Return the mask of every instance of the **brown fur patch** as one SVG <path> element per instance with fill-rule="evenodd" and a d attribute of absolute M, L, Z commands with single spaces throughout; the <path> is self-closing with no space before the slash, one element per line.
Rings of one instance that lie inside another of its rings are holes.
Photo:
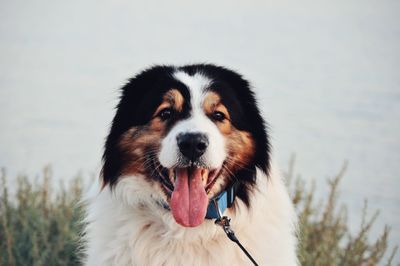
<path fill-rule="evenodd" d="M 203 101 L 203 107 L 204 111 L 206 114 L 210 114 L 216 111 L 223 112 L 229 121 L 230 119 L 229 113 L 226 107 L 222 104 L 220 96 L 215 92 L 208 92 L 205 96 L 204 100 Z"/>
<path fill-rule="evenodd" d="M 119 142 L 119 147 L 124 154 L 123 158 L 124 164 L 120 174 L 124 175 L 141 174 L 147 177 L 153 176 L 155 171 L 153 163 L 159 164 L 156 157 L 160 149 L 161 141 L 165 134 L 165 122 L 157 115 L 160 111 L 166 108 L 173 108 L 178 111 L 182 110 L 184 99 L 180 92 L 175 89 L 171 89 L 164 95 L 163 100 L 154 113 L 151 121 L 147 124 L 143 126 L 131 128 L 123 134 Z"/>
<path fill-rule="evenodd" d="M 254 155 L 255 151 L 254 140 L 249 132 L 241 131 L 234 128 L 229 135 L 227 140 L 227 144 L 228 156 L 226 163 L 228 169 L 233 172 L 245 167 L 252 159 Z"/>
<path fill-rule="evenodd" d="M 142 174 L 147 176 L 148 168 L 149 164 L 151 163 L 149 158 L 156 155 L 157 151 L 159 150 L 162 132 L 161 130 L 152 130 L 152 126 L 147 126 L 137 127 L 132 128 L 123 134 L 119 143 L 119 146 L 123 153 L 123 159 L 124 163 L 120 173 L 123 175 Z M 154 127 L 159 128 L 158 122 L 150 123 L 157 125 Z"/>
<path fill-rule="evenodd" d="M 156 110 L 154 114 L 155 117 L 161 110 L 162 110 L 166 108 L 172 108 L 179 112 L 182 111 L 184 100 L 184 99 L 181 93 L 176 89 L 171 89 L 165 94 L 163 98 L 163 102 L 160 105 Z"/>
<path fill-rule="evenodd" d="M 221 102 L 220 96 L 217 93 L 213 92 L 208 92 L 205 97 L 203 103 L 203 107 L 205 114 L 211 117 L 211 115 L 215 112 L 220 112 L 224 114 L 226 118 L 225 120 L 221 121 L 215 121 L 216 124 L 220 130 L 223 134 L 228 134 L 231 130 L 230 116 L 228 111 L 225 105 L 224 106 Z"/>

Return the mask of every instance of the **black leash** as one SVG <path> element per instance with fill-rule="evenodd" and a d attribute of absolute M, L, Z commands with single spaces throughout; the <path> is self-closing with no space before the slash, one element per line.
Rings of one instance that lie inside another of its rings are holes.
<path fill-rule="evenodd" d="M 216 219 L 215 224 L 220 225 L 223 229 L 229 239 L 237 244 L 240 248 L 251 261 L 255 266 L 258 266 L 257 262 L 254 259 L 251 255 L 244 247 L 240 242 L 236 236 L 234 232 L 230 226 L 230 221 L 231 219 L 226 216 L 221 217 L 221 213 L 217 203 L 214 199 L 213 203 L 218 211 L 219 218 Z"/>

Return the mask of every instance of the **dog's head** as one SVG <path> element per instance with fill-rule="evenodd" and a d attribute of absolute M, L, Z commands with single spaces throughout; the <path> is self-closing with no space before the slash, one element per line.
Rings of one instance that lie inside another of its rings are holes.
<path fill-rule="evenodd" d="M 158 66 L 144 71 L 129 81 L 122 89 L 122 94 L 105 147 L 102 176 L 104 185 L 115 186 L 121 178 L 139 177 L 152 184 L 155 193 L 162 197 L 169 206 L 177 223 L 192 227 L 201 224 L 205 217 L 209 201 L 234 183 L 237 183 L 237 197 L 249 206 L 249 195 L 254 187 L 257 168 L 267 173 L 269 166 L 269 145 L 265 125 L 247 81 L 233 71 L 212 65 L 191 65 L 182 67 Z"/>

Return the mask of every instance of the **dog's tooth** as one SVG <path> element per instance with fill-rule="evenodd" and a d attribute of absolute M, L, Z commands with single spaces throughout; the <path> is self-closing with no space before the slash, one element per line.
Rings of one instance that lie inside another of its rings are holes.
<path fill-rule="evenodd" d="M 208 170 L 206 169 L 202 169 L 202 173 L 201 171 L 202 176 L 202 180 L 204 185 L 206 185 L 208 181 Z"/>
<path fill-rule="evenodd" d="M 174 169 L 169 169 L 169 178 L 172 183 L 174 183 L 175 177 L 176 177 Z"/>

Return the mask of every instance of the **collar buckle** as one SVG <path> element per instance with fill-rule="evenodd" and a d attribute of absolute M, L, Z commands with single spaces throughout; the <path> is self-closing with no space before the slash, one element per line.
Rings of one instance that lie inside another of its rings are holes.
<path fill-rule="evenodd" d="M 221 217 L 223 212 L 228 208 L 230 208 L 233 204 L 235 200 L 236 194 L 236 187 L 237 187 L 236 183 L 235 183 L 220 194 L 212 199 L 208 207 L 206 215 L 206 219 L 217 219 Z"/>

